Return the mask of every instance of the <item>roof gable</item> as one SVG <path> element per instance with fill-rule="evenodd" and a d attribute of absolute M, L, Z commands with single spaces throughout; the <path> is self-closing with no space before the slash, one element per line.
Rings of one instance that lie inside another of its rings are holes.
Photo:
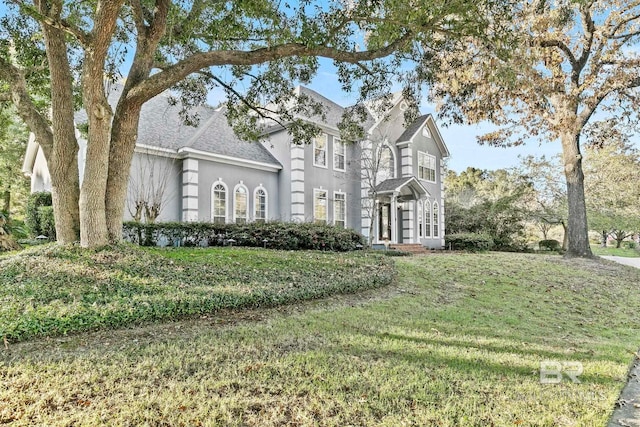
<path fill-rule="evenodd" d="M 420 131 L 427 125 L 432 138 L 440 150 L 443 157 L 449 157 L 450 153 L 445 143 L 432 115 L 430 114 L 426 114 L 417 118 L 403 133 L 397 140 L 396 143 L 411 142 Z"/>

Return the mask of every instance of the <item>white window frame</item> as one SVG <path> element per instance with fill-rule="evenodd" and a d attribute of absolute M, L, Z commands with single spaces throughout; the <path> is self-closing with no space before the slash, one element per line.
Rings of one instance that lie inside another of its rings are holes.
<path fill-rule="evenodd" d="M 344 172 L 346 169 L 346 145 L 339 138 L 333 137 L 333 170 Z M 342 158 L 343 167 L 341 169 L 337 164 L 337 159 L 340 155 Z M 338 154 L 337 147 L 341 147 L 341 153 Z"/>
<path fill-rule="evenodd" d="M 248 188 L 244 185 L 242 181 L 234 187 L 233 196 L 233 222 L 236 223 L 240 218 L 244 219 L 244 223 L 248 223 L 249 219 L 250 206 L 249 193 Z M 245 196 L 245 213 L 244 217 L 238 216 L 237 205 L 237 195 L 239 189 L 243 189 Z"/>
<path fill-rule="evenodd" d="M 397 169 L 396 154 L 393 148 L 389 144 L 385 143 L 379 146 L 378 150 L 387 150 L 390 154 L 390 163 L 392 167 L 391 173 L 389 177 L 384 177 L 384 179 L 391 179 L 396 178 L 397 174 Z M 381 174 L 382 164 L 382 156 L 381 152 L 376 154 L 376 159 L 378 162 L 377 170 L 377 174 Z"/>
<path fill-rule="evenodd" d="M 431 202 L 427 200 L 426 202 L 425 200 L 424 211 L 424 218 L 425 224 L 424 228 L 425 234 L 425 238 L 431 238 L 432 234 L 432 227 L 431 229 L 432 221 L 432 207 Z"/>
<path fill-rule="evenodd" d="M 324 168 L 328 168 L 328 135 L 324 133 L 313 139 L 312 149 L 313 151 L 312 155 L 313 159 L 313 165 L 317 167 Z M 324 164 L 316 163 L 316 150 L 318 150 L 316 145 L 318 141 L 319 143 L 320 138 L 324 138 L 324 148 L 321 150 L 324 151 Z"/>
<path fill-rule="evenodd" d="M 254 221 L 262 221 L 266 222 L 268 213 L 268 193 L 266 189 L 261 185 L 254 189 L 253 196 L 253 203 L 254 207 L 253 212 L 253 217 Z M 264 218 L 258 218 L 256 214 L 259 206 L 256 199 L 259 191 L 262 191 L 264 195 Z"/>
<path fill-rule="evenodd" d="M 223 186 L 225 195 L 224 200 L 224 210 L 225 212 L 224 217 L 224 221 L 221 223 L 227 223 L 229 216 L 229 190 L 227 185 L 220 179 L 212 184 L 211 191 L 211 222 L 216 224 L 216 214 L 215 203 L 217 199 L 215 194 L 215 190 L 218 185 Z"/>
<path fill-rule="evenodd" d="M 437 161 L 436 156 L 430 154 L 422 151 L 418 151 L 418 177 L 422 180 L 430 182 L 436 182 L 437 172 Z M 433 179 L 430 179 L 430 176 L 424 177 L 422 175 L 422 169 L 429 171 L 433 171 Z M 423 163 L 423 159 L 428 159 L 427 164 Z M 433 168 L 431 168 L 429 163 L 432 163 Z"/>
<path fill-rule="evenodd" d="M 340 191 L 334 191 L 333 216 L 333 224 L 338 226 L 337 222 L 340 221 L 343 223 L 342 228 L 347 228 L 347 193 Z M 340 220 L 338 220 L 337 209 L 339 204 L 337 201 L 337 197 L 338 195 L 342 196 L 343 210 L 343 218 Z"/>
<path fill-rule="evenodd" d="M 436 201 L 433 204 L 433 237 L 438 239 L 439 235 L 439 228 L 440 218 L 439 205 Z"/>
<path fill-rule="evenodd" d="M 328 223 L 328 202 L 329 204 L 328 195 L 328 190 L 320 188 L 314 188 L 313 197 L 313 218 L 314 222 L 319 222 Z M 319 198 L 318 195 L 320 193 L 324 193 L 325 206 L 324 207 L 324 213 L 325 219 L 318 219 L 316 215 L 317 211 Z"/>

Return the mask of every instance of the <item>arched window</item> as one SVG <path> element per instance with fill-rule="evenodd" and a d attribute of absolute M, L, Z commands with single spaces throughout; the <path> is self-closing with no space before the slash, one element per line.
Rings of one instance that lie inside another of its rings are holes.
<path fill-rule="evenodd" d="M 423 203 L 420 199 L 417 202 L 417 217 L 418 237 L 420 238 L 424 237 L 423 232 L 423 222 L 424 218 L 423 211 Z"/>
<path fill-rule="evenodd" d="M 265 222 L 267 215 L 267 194 L 266 190 L 262 187 L 257 187 L 254 192 L 254 221 L 259 222 Z"/>
<path fill-rule="evenodd" d="M 439 235 L 439 206 L 437 202 L 434 202 L 433 207 L 433 237 L 438 237 Z"/>
<path fill-rule="evenodd" d="M 387 179 L 394 178 L 395 176 L 395 156 L 393 151 L 390 146 L 385 144 L 380 147 L 378 154 L 377 180 L 378 183 L 382 182 Z"/>
<path fill-rule="evenodd" d="M 242 224 L 248 222 L 248 192 L 246 186 L 243 185 L 241 180 L 241 183 L 237 185 L 234 190 L 234 222 L 238 224 Z"/>
<path fill-rule="evenodd" d="M 425 201 L 424 210 L 424 218 L 425 226 L 424 224 L 425 237 L 431 237 L 431 204 L 429 201 Z"/>
<path fill-rule="evenodd" d="M 227 223 L 227 188 L 225 184 L 220 181 L 213 184 L 212 191 L 212 221 L 215 223 Z"/>

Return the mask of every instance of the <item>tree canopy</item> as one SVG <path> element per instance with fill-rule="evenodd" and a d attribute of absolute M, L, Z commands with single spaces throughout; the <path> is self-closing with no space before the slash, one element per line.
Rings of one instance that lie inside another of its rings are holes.
<path fill-rule="evenodd" d="M 568 256 L 590 256 L 582 165 L 581 140 L 584 129 L 596 112 L 624 121 L 638 121 L 637 89 L 640 84 L 640 56 L 638 48 L 640 33 L 640 4 L 633 0 L 527 0 L 514 5 L 512 21 L 506 22 L 516 43 L 505 45 L 499 42 L 489 43 L 471 37 L 454 42 L 466 47 L 465 53 L 442 51 L 438 53 L 442 67 L 436 68 L 437 82 L 434 88 L 434 98 L 440 100 L 443 114 L 454 121 L 472 123 L 489 121 L 499 126 L 497 130 L 479 138 L 480 142 L 497 145 L 519 145 L 529 140 L 560 141 L 563 149 L 563 168 L 567 185 L 568 209 Z"/>
<path fill-rule="evenodd" d="M 132 158 L 141 106 L 149 99 L 170 88 L 175 94 L 174 101 L 182 105 L 185 120 L 197 122 L 198 117 L 190 114 L 189 107 L 205 102 L 207 91 L 218 86 L 228 94 L 228 118 L 242 136 L 256 138 L 274 119 L 289 129 L 295 141 L 307 140 L 315 131 L 298 116 L 303 111 L 321 112 L 318 105 L 292 95 L 294 84 L 309 82 L 318 71 L 320 56 L 335 61 L 342 90 L 355 90 L 359 101 L 385 96 L 395 81 L 402 80 L 407 97 L 412 97 L 432 74 L 434 53 L 461 36 L 480 36 L 507 2 L 499 0 L 424 0 L 420 1 L 336 0 L 320 3 L 304 0 L 289 3 L 272 0 L 205 1 L 201 0 L 94 0 L 79 2 L 56 0 L 11 0 L 12 10 L 2 21 L 0 52 L 0 76 L 2 96 L 10 98 L 44 150 L 50 170 L 58 241 L 73 242 L 79 233 L 82 246 L 98 246 L 120 239 L 129 168 Z M 74 107 L 81 105 L 87 112 L 87 151 L 82 188 L 75 169 L 78 148 L 73 124 Z M 107 101 L 106 81 L 126 78 L 120 99 L 114 109 Z M 51 118 L 36 100 L 43 90 L 50 101 Z M 364 111 L 355 107 L 346 123 L 355 123 Z"/>

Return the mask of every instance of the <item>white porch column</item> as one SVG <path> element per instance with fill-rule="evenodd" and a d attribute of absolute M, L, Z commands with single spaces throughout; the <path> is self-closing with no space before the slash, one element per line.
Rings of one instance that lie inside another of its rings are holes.
<path fill-rule="evenodd" d="M 305 173 L 304 162 L 305 156 L 304 145 L 293 144 L 291 148 L 291 221 L 304 222 L 305 220 L 305 185 L 304 178 Z"/>
<path fill-rule="evenodd" d="M 391 221 L 391 234 L 390 239 L 391 243 L 397 243 L 398 230 L 397 217 L 397 197 L 395 194 L 391 196 L 391 210 L 390 214 L 391 218 L 390 223 Z"/>
<path fill-rule="evenodd" d="M 198 198 L 198 173 L 199 167 L 198 160 L 188 158 L 183 160 L 182 187 L 182 220 L 185 222 L 191 222 L 198 221 L 198 211 L 199 207 Z"/>

